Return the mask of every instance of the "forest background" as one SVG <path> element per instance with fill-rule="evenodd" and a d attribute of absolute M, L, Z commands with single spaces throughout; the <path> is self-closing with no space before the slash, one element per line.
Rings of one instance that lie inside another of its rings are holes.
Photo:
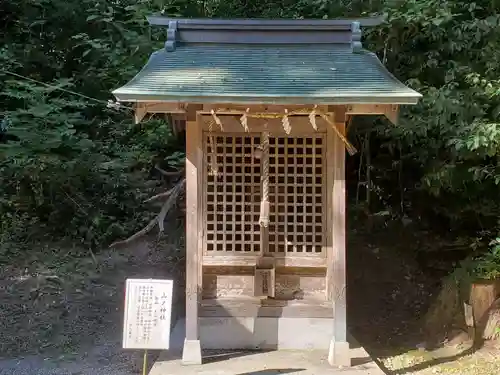
<path fill-rule="evenodd" d="M 166 189 L 170 182 L 157 170 L 174 171 L 182 168 L 184 157 L 184 138 L 173 132 L 168 120 L 154 117 L 140 125 L 134 125 L 131 110 L 107 107 L 111 91 L 134 76 L 154 50 L 162 47 L 164 30 L 149 27 L 144 17 L 156 11 L 171 16 L 202 17 L 330 18 L 384 15 L 387 21 L 381 26 L 364 30 L 364 46 L 377 54 L 390 71 L 424 96 L 418 106 L 403 108 L 399 124 L 394 127 L 380 118 L 357 119 L 350 128 L 349 139 L 363 152 L 350 159 L 348 165 L 350 208 L 377 223 L 397 220 L 434 231 L 454 240 L 453 255 L 447 257 L 450 269 L 464 263 L 472 275 L 492 279 L 500 274 L 500 42 L 500 1 L 420 0 L 399 1 L 367 0 L 223 0 L 3 0 L 0 6 L 0 266 L 22 262 L 33 243 L 43 241 L 67 241 L 72 244 L 71 257 L 92 257 L 115 240 L 126 237 L 141 228 L 158 213 L 144 202 L 148 197 Z"/>

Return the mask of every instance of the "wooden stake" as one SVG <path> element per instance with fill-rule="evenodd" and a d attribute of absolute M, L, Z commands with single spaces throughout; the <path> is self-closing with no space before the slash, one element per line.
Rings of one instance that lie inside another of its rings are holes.
<path fill-rule="evenodd" d="M 142 375 L 147 375 L 147 350 L 144 351 L 143 362 L 143 368 Z"/>

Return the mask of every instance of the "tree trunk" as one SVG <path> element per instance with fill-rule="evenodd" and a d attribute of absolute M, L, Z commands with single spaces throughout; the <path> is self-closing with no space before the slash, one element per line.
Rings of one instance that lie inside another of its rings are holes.
<path fill-rule="evenodd" d="M 489 313 L 492 307 L 500 296 L 500 280 L 485 280 L 472 284 L 471 288 L 469 301 L 473 312 L 476 335 L 476 339 L 482 339 L 489 320 Z"/>

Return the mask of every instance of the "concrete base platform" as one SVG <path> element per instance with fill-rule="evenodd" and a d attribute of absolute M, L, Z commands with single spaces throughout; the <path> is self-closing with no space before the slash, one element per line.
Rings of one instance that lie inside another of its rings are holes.
<path fill-rule="evenodd" d="M 384 375 L 384 373 L 371 358 L 367 352 L 360 346 L 354 338 L 349 337 L 348 349 L 352 367 L 332 367 L 328 362 L 328 344 L 324 350 L 286 350 L 264 351 L 234 350 L 221 350 L 207 349 L 202 341 L 203 365 L 182 365 L 182 350 L 184 345 L 185 329 L 184 321 L 180 319 L 172 332 L 170 350 L 161 353 L 157 361 L 153 366 L 149 375 L 169 375 L 173 374 L 182 375 L 269 375 L 285 374 L 310 375 L 325 375 L 340 372 L 345 375 Z M 299 335 L 294 339 L 297 343 L 307 335 Z M 213 331 L 212 334 L 217 335 L 223 334 L 223 329 L 217 332 Z M 297 331 L 291 329 L 292 333 Z"/>
<path fill-rule="evenodd" d="M 324 351 L 295 351 L 289 350 L 262 352 L 226 351 L 204 351 L 204 365 L 197 365 L 183 366 L 180 358 L 180 354 L 164 352 L 153 366 L 149 375 L 270 375 L 286 374 L 307 375 L 330 375 L 336 373 L 344 375 L 384 375 L 384 373 L 371 359 L 361 347 L 353 350 L 352 355 L 357 354 L 353 361 L 355 366 L 347 368 L 331 367 L 328 362 Z"/>
<path fill-rule="evenodd" d="M 294 350 L 311 349 L 320 349 L 328 351 L 333 333 L 333 319 L 323 318 L 272 317 L 199 317 L 199 325 L 201 346 L 205 349 L 227 349 L 274 350 L 290 349 Z M 183 331 L 184 322 L 180 321 L 174 329 Z M 183 335 L 179 331 L 178 335 Z"/>

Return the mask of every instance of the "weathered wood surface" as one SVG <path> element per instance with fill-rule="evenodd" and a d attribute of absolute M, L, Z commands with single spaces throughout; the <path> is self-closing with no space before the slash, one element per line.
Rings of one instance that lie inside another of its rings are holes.
<path fill-rule="evenodd" d="M 218 317 L 222 318 L 227 317 L 284 317 L 307 318 L 333 318 L 333 312 L 330 304 L 313 301 L 308 302 L 304 301 L 285 301 L 249 299 L 245 300 L 229 299 L 210 299 L 203 300 L 201 305 L 200 316 L 205 317 Z"/>
<path fill-rule="evenodd" d="M 212 266 L 255 266 L 258 256 L 256 255 L 234 254 L 227 254 L 223 255 L 203 255 L 203 265 Z M 325 257 L 320 254 L 318 255 L 288 257 L 283 254 L 274 254 L 272 255 L 275 259 L 276 266 L 291 267 L 325 267 L 327 262 Z"/>
<path fill-rule="evenodd" d="M 337 136 L 334 139 L 334 159 L 335 161 L 332 192 L 333 218 L 332 222 L 333 242 L 333 254 L 332 259 L 333 263 L 332 276 L 331 280 L 332 282 L 331 296 L 333 301 L 333 306 L 335 319 L 334 324 L 334 339 L 338 342 L 347 342 L 346 292 L 346 212 L 345 153 L 345 149 L 341 140 Z M 335 124 L 340 132 L 345 133 L 346 114 L 338 112 L 335 115 Z"/>
<path fill-rule="evenodd" d="M 275 298 L 279 300 L 304 300 L 325 301 L 326 285 L 324 273 L 313 276 L 307 275 L 281 274 L 275 270 L 275 282 L 274 287 Z M 229 275 L 225 274 L 214 274 L 204 273 L 203 278 L 203 298 L 236 298 L 252 296 L 255 282 L 254 276 L 253 271 L 242 273 Z"/>
<path fill-rule="evenodd" d="M 198 322 L 198 307 L 201 291 L 201 270 L 202 222 L 200 217 L 202 207 L 201 203 L 202 189 L 200 185 L 201 179 L 203 156 L 201 146 L 201 131 L 196 121 L 188 121 L 186 125 L 186 206 L 186 288 L 186 340 L 198 340 L 199 335 Z"/>
<path fill-rule="evenodd" d="M 146 102 L 137 103 L 135 107 L 135 120 L 138 124 L 147 114 L 162 113 L 176 114 L 190 120 L 195 118 L 197 113 L 201 115 L 211 115 L 213 110 L 218 116 L 231 115 L 239 117 L 246 113 L 258 115 L 263 114 L 284 115 L 285 110 L 295 114 L 293 118 L 305 117 L 315 109 L 320 112 L 329 115 L 340 112 L 344 112 L 348 115 L 382 115 L 388 118 L 392 123 L 397 124 L 399 112 L 399 106 L 390 104 L 363 104 L 341 105 L 274 105 L 258 104 L 244 105 L 222 104 L 206 104 L 167 102 Z M 307 120 L 307 118 L 303 118 L 300 120 Z"/>

